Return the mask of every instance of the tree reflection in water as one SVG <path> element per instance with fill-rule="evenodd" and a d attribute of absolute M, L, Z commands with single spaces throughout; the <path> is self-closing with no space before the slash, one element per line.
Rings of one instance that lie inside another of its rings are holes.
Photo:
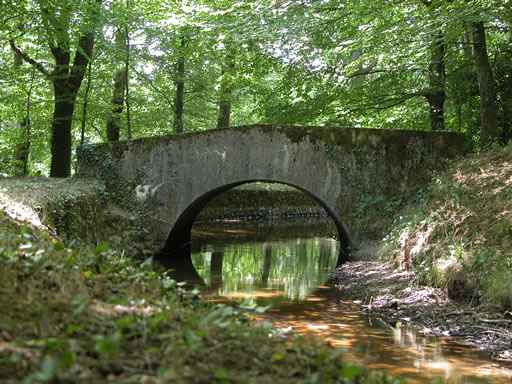
<path fill-rule="evenodd" d="M 410 383 L 422 383 L 431 381 L 461 383 L 478 382 L 508 383 L 512 381 L 512 368 L 503 364 L 490 361 L 478 351 L 452 339 L 426 336 L 419 331 L 402 324 L 393 327 L 378 319 L 369 318 L 354 304 L 341 301 L 336 288 L 324 286 L 328 274 L 336 265 L 339 244 L 326 231 L 327 236 L 319 236 L 320 224 L 284 233 L 271 226 L 251 226 L 246 224 L 225 231 L 217 232 L 198 227 L 192 239 L 192 261 L 213 299 L 227 301 L 249 299 L 254 303 L 261 306 L 272 304 L 272 308 L 259 317 L 274 322 L 276 326 L 284 328 L 292 327 L 295 332 L 329 342 L 334 346 L 345 348 L 350 359 L 360 362 L 372 368 L 384 370 L 392 374 L 402 375 Z"/>
<path fill-rule="evenodd" d="M 263 243 L 255 242 L 243 242 L 239 244 L 203 244 L 197 252 L 192 251 L 192 261 L 197 271 L 211 291 L 223 296 L 247 296 L 254 297 L 259 305 L 267 305 L 269 293 L 283 294 L 285 300 L 302 300 L 315 290 L 317 286 L 324 284 L 328 277 L 328 273 L 334 269 L 338 256 L 338 242 L 333 239 L 323 237 L 311 237 L 313 238 L 276 241 Z M 265 297 L 257 297 L 258 291 L 266 291 Z"/>

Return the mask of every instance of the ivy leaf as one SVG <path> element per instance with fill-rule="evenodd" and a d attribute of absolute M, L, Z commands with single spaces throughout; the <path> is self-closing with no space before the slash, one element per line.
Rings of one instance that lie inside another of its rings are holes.
<path fill-rule="evenodd" d="M 217 370 L 216 370 L 214 374 L 217 379 L 230 379 L 230 375 L 228 371 L 221 369 Z"/>
<path fill-rule="evenodd" d="M 110 245 L 110 243 L 108 242 L 106 242 L 102 244 L 97 246 L 94 251 L 94 254 L 97 255 L 98 255 L 105 252 L 109 249 Z"/>
<path fill-rule="evenodd" d="M 350 364 L 346 364 L 342 369 L 342 373 L 343 377 L 349 380 L 353 378 L 358 375 L 360 371 L 360 367 Z"/>
<path fill-rule="evenodd" d="M 53 245 L 54 250 L 57 251 L 61 251 L 65 250 L 65 247 L 61 244 L 63 243 L 57 242 Z"/>

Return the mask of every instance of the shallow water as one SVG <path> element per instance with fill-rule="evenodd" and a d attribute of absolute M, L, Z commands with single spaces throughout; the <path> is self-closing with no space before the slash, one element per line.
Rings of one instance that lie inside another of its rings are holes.
<path fill-rule="evenodd" d="M 212 300 L 235 301 L 248 300 L 261 306 L 272 305 L 260 318 L 274 322 L 276 326 L 284 328 L 292 327 L 295 332 L 329 342 L 334 346 L 345 348 L 350 359 L 360 362 L 369 367 L 401 376 L 411 383 L 440 382 L 459 383 L 512 383 L 512 366 L 491 361 L 478 350 L 451 338 L 424 336 L 421 331 L 402 324 L 391 326 L 378 319 L 367 317 L 354 303 L 341 301 L 335 287 L 325 285 L 329 272 L 334 269 L 338 257 L 339 243 L 332 238 L 333 228 L 322 222 L 296 222 L 295 225 L 261 225 L 233 223 L 198 225 L 194 227 L 192 239 L 192 262 L 206 285 L 207 293 Z"/>

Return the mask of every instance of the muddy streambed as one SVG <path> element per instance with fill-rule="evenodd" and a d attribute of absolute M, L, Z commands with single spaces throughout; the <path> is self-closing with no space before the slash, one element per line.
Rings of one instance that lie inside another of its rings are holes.
<path fill-rule="evenodd" d="M 359 362 L 369 367 L 400 376 L 412 383 L 436 382 L 465 383 L 485 382 L 500 383 L 512 383 L 512 365 L 492 360 L 478 349 L 456 339 L 449 337 L 426 335 L 423 330 L 410 327 L 406 321 L 386 322 L 361 310 L 361 306 L 346 298 L 339 286 L 327 285 L 328 274 L 334 270 L 338 255 L 339 243 L 332 238 L 333 228 L 323 222 L 309 221 L 297 221 L 293 223 L 250 224 L 234 222 L 228 223 L 205 224 L 194 226 L 192 242 L 192 262 L 206 286 L 207 295 L 212 300 L 247 302 L 263 306 L 271 306 L 259 319 L 273 322 L 278 327 L 290 329 L 304 336 L 313 337 L 344 349 L 351 360 Z"/>

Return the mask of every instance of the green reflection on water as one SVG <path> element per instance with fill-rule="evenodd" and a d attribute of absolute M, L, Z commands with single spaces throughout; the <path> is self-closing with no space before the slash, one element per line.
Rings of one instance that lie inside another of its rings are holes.
<path fill-rule="evenodd" d="M 258 243 L 253 242 L 222 244 L 207 244 L 203 246 L 201 251 L 192 253 L 192 261 L 196 269 L 207 285 L 219 295 L 224 296 L 230 296 L 236 293 L 238 297 L 249 296 L 258 296 L 262 299 L 257 302 L 278 302 L 283 299 L 295 301 L 302 300 L 326 281 L 328 273 L 334 269 L 337 261 L 339 249 L 338 242 L 332 239 L 319 237 L 312 237 L 290 240 L 284 240 L 277 242 Z"/>

